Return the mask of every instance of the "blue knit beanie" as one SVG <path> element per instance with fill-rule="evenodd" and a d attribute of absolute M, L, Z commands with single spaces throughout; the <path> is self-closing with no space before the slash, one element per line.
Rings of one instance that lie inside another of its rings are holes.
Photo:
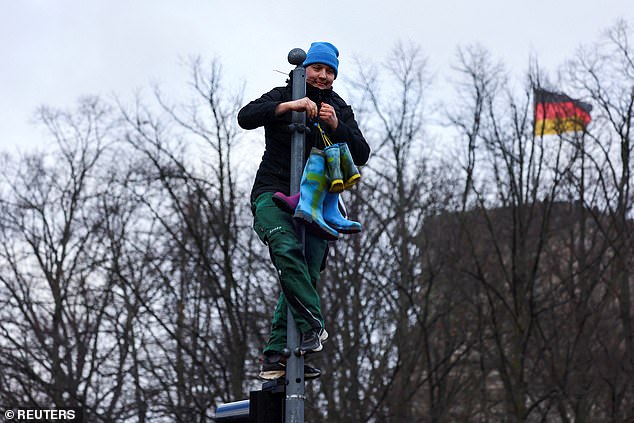
<path fill-rule="evenodd" d="M 339 51 L 334 45 L 328 42 L 313 42 L 308 50 L 306 58 L 303 64 L 304 67 L 316 63 L 324 64 L 330 66 L 334 71 L 335 78 L 337 77 L 339 60 L 338 59 Z"/>

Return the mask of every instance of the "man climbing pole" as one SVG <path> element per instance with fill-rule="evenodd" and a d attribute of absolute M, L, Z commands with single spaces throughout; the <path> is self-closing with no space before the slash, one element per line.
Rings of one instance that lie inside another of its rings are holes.
<path fill-rule="evenodd" d="M 326 42 L 316 42 L 311 44 L 303 64 L 306 70 L 306 97 L 292 101 L 292 80 L 285 87 L 277 87 L 243 107 L 238 114 L 238 122 L 243 129 L 253 129 L 263 126 L 265 131 L 265 149 L 251 192 L 251 202 L 254 219 L 253 227 L 259 237 L 269 248 L 271 260 L 277 270 L 282 291 L 273 316 L 270 336 L 266 345 L 260 378 L 274 379 L 284 376 L 286 369 L 286 358 L 283 353 L 287 339 L 287 310 L 289 308 L 301 334 L 299 350 L 305 354 L 322 351 L 322 343 L 328 336 L 325 327 L 317 287 L 327 252 L 327 239 L 336 239 L 339 232 L 322 219 L 322 211 L 314 208 L 323 206 L 331 184 L 314 180 L 326 174 L 326 143 L 339 146 L 351 166 L 365 164 L 369 158 L 370 148 L 359 129 L 352 110 L 331 88 L 338 74 L 339 52 L 335 46 Z M 306 113 L 308 131 L 305 139 L 306 165 L 300 187 L 301 198 L 292 200 L 290 190 L 291 134 L 291 115 L 293 111 Z M 307 224 L 319 219 L 324 225 L 313 225 L 318 230 L 306 231 L 304 246 L 294 230 L 293 213 L 296 220 L 303 219 Z M 305 379 L 320 377 L 319 369 L 304 365 Z M 355 226 L 338 216 L 336 227 L 340 230 Z M 279 207 L 274 201 L 275 193 L 283 200 Z"/>

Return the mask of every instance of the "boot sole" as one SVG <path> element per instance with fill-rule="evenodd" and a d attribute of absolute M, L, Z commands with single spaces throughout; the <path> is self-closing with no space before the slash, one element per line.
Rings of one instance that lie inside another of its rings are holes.
<path fill-rule="evenodd" d="M 325 239 L 330 240 L 338 240 L 338 232 L 333 230 L 334 233 L 328 231 L 321 226 L 313 220 L 312 216 L 306 213 L 301 210 L 296 210 L 293 218 L 298 220 L 304 223 L 306 228 L 312 233 Z"/>
<path fill-rule="evenodd" d="M 338 232 L 344 234 L 353 234 L 360 233 L 361 231 L 361 229 L 350 229 L 342 228 L 332 225 L 331 226 Z"/>

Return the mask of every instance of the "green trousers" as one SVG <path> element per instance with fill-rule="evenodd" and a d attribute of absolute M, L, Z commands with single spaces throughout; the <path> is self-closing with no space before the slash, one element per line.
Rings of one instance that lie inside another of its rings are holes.
<path fill-rule="evenodd" d="M 303 248 L 296 235 L 291 215 L 277 207 L 272 200 L 273 193 L 263 193 L 251 204 L 254 217 L 254 229 L 258 236 L 269 248 L 270 256 L 274 265 L 277 270 L 282 291 L 273 316 L 271 334 L 263 352 L 281 352 L 286 345 L 287 319 L 288 305 L 300 332 L 304 333 L 313 328 L 323 328 L 324 324 L 317 287 L 322 262 L 327 251 L 327 241 L 306 232 L 305 239 L 305 248 Z"/>

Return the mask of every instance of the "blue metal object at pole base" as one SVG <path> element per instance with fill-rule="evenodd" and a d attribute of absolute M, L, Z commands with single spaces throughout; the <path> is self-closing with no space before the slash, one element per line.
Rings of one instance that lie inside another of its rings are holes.
<path fill-rule="evenodd" d="M 250 421 L 249 412 L 250 400 L 243 400 L 222 404 L 217 406 L 215 414 L 215 422 L 220 423 L 240 423 L 242 422 L 247 423 Z"/>
<path fill-rule="evenodd" d="M 249 400 L 245 400 L 217 405 L 214 421 L 218 423 L 281 423 L 285 422 L 285 380 L 281 377 L 280 379 L 264 382 L 261 390 L 250 392 Z"/>

